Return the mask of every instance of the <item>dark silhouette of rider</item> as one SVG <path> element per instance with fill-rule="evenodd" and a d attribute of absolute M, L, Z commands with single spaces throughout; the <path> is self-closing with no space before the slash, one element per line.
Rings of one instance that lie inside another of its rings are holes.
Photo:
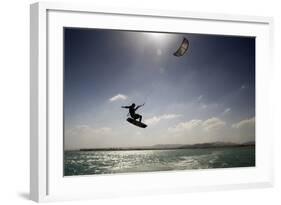
<path fill-rule="evenodd" d="M 141 122 L 142 118 L 143 117 L 139 114 L 135 113 L 136 110 L 141 107 L 145 105 L 144 104 L 136 106 L 135 103 L 131 103 L 133 104 L 129 106 L 122 106 L 122 108 L 124 108 L 129 109 L 129 113 L 131 117 L 135 120 L 139 119 L 139 122 Z"/>

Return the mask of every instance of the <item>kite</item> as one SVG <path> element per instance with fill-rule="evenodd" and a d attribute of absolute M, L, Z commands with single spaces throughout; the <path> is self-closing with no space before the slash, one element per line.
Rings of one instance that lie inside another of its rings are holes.
<path fill-rule="evenodd" d="M 185 38 L 184 38 L 180 46 L 177 50 L 173 55 L 177 57 L 180 57 L 184 55 L 187 51 L 189 47 L 189 41 Z"/>

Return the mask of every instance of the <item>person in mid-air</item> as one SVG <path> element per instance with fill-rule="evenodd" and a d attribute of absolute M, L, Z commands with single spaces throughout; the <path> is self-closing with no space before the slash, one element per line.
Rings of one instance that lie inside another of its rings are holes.
<path fill-rule="evenodd" d="M 122 108 L 124 108 L 129 109 L 129 113 L 131 117 L 135 120 L 139 119 L 139 122 L 141 122 L 142 118 L 143 117 L 139 114 L 135 113 L 136 110 L 141 107 L 145 105 L 144 104 L 136 106 L 135 103 L 131 103 L 133 104 L 129 106 L 122 106 Z"/>

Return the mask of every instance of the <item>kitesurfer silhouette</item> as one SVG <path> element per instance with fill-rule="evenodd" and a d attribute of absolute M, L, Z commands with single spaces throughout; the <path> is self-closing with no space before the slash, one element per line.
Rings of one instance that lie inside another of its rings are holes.
<path fill-rule="evenodd" d="M 136 110 L 141 107 L 145 105 L 144 104 L 136 106 L 135 103 L 131 103 L 133 104 L 129 106 L 123 106 L 120 108 L 124 108 L 129 109 L 129 113 L 132 119 L 133 118 L 135 120 L 139 119 L 139 121 L 140 123 L 142 119 L 142 115 L 136 113 Z"/>

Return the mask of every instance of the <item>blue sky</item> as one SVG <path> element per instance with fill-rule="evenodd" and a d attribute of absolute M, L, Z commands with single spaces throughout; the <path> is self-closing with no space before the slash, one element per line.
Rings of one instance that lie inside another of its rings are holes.
<path fill-rule="evenodd" d="M 93 148 L 98 147 L 117 147 L 138 146 L 158 144 L 188 144 L 219 141 L 238 142 L 255 141 L 255 39 L 246 37 L 188 34 L 159 33 L 89 29 L 66 28 L 64 32 L 64 120 L 65 128 L 64 133 L 65 149 Z M 121 105 L 129 105 L 133 102 L 137 104 L 147 103 L 137 111 L 143 116 L 143 121 L 149 125 L 146 129 L 141 129 L 126 122 L 127 109 L 121 109 Z M 189 40 L 190 46 L 186 54 L 181 57 L 172 56 L 182 42 L 183 36 Z"/>

